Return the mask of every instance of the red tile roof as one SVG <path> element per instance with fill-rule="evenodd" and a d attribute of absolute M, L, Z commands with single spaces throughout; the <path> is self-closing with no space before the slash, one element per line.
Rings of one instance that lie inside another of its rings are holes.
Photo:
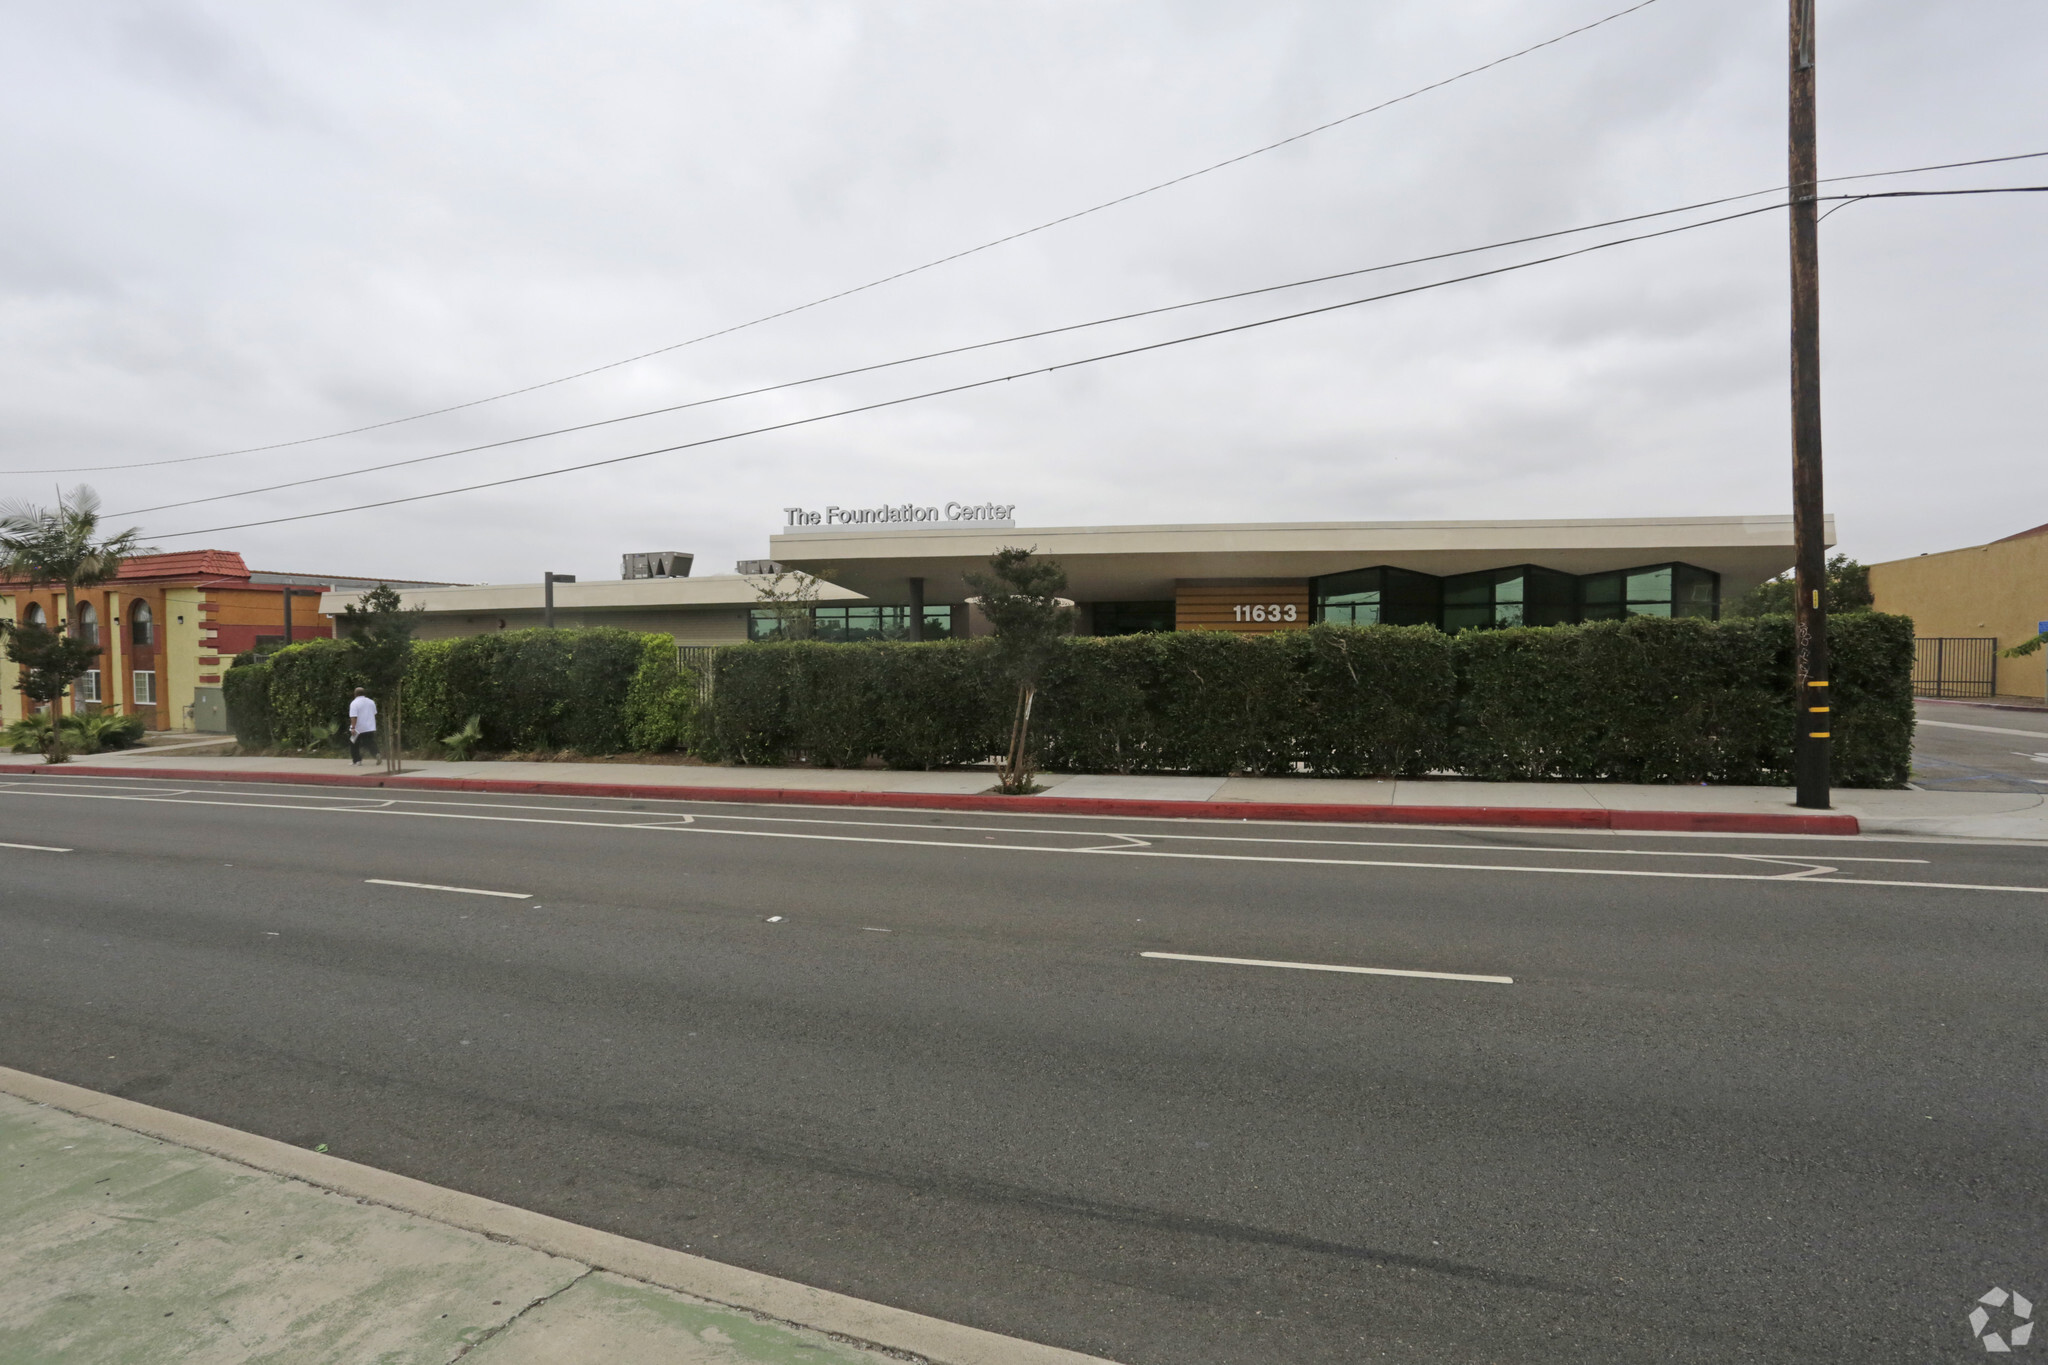
<path fill-rule="evenodd" d="M 216 580 L 248 580 L 251 573 L 238 553 L 214 550 L 192 551 L 132 556 L 122 562 L 116 577 L 116 582 L 198 582 Z M 0 582 L 17 582 L 21 580 L 0 579 Z"/>
<path fill-rule="evenodd" d="M 198 550 L 135 556 L 123 561 L 116 581 L 249 579 L 251 572 L 239 554 L 231 551 Z"/>

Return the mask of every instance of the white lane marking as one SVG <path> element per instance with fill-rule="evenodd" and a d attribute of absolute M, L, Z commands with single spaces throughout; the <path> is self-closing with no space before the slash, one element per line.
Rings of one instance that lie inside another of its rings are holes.
<path fill-rule="evenodd" d="M 384 879 L 365 879 L 366 884 L 382 885 L 406 888 L 481 895 L 504 898 L 531 899 L 531 893 L 522 893 Z"/>
<path fill-rule="evenodd" d="M 17 843 L 0 843 L 0 848 L 28 851 L 44 851 L 56 853 L 68 853 L 74 851 L 73 849 L 50 846 L 45 846 Z"/>
<path fill-rule="evenodd" d="M 2048 731 L 2021 729 L 2017 728 L 1981 725 L 1920 719 L 1916 723 L 1921 726 L 1998 734 L 2017 735 L 2040 739 L 2048 738 Z"/>
<path fill-rule="evenodd" d="M 1662 871 L 1635 869 L 1587 869 L 1537 866 L 1299 857 L 1094 847 L 1068 848 L 755 830 L 723 829 L 700 825 L 653 827 L 667 832 L 987 851 L 1285 864 L 1398 868 L 1428 870 L 1763 882 L 1796 880 L 1779 875 Z M 218 801 L 134 795 L 24 790 L 16 794 L 168 804 L 265 808 L 298 812 L 404 816 L 633 830 L 637 826 L 610 821 L 576 821 L 389 808 L 290 806 L 250 801 Z M 1806 877 L 1800 884 L 1885 886 L 1910 889 L 1996 891 L 2048 894 L 2048 886 Z M 1599 857 L 1607 849 L 1509 848 L 1522 853 L 1577 852 Z M 1085 834 L 1089 831 L 1047 831 L 1041 833 Z M 1382 846 L 1410 847 L 1397 842 Z"/>
<path fill-rule="evenodd" d="M 1514 977 L 1310 963 L 1146 951 L 1140 953 L 1140 957 L 1194 962 L 1330 972 L 1499 984 L 1514 984 Z"/>

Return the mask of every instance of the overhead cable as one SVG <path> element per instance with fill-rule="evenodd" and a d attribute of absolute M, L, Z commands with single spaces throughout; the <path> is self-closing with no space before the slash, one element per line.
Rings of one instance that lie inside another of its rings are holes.
<path fill-rule="evenodd" d="M 1096 319 L 807 377 L 474 445 L 277 484 L 113 514 L 128 516 L 375 472 L 569 434 L 932 359 L 1170 312 L 1513 246 L 1712 207 L 1787 191 L 1789 186 L 1782 185 L 1679 206 L 1346 271 Z M 1826 178 L 1818 183 L 1829 184 L 1923 173 L 2048 157 L 2048 151 L 2036 152 Z M 93 473 L 186 464 L 243 452 L 222 453 L 107 465 L 0 470 L 0 476 Z"/>
<path fill-rule="evenodd" d="M 898 281 L 1105 211 L 1279 149 L 1400 104 L 1591 31 L 1655 4 L 1658 0 L 1640 0 L 1624 9 L 1360 110 L 1327 121 L 1278 140 L 1102 202 L 881 277 L 742 322 L 618 360 L 484 397 L 356 427 L 293 440 L 184 458 L 202 460 L 283 449 L 356 435 L 476 407 L 567 383 L 765 324 Z"/>
<path fill-rule="evenodd" d="M 1565 252 L 1373 295 L 1000 375 L 672 445 L 451 488 L 323 510 L 168 533 L 151 533 L 154 539 L 175 539 L 332 516 L 483 490 L 679 452 L 968 391 L 1027 378 L 1243 332 L 1518 271 L 1619 246 L 1776 211 L 1784 205 L 1770 204 L 1696 222 L 1602 242 Z"/>
<path fill-rule="evenodd" d="M 687 442 L 473 484 L 342 507 L 179 532 L 161 533 L 157 538 L 174 539 L 307 520 L 473 492 L 629 462 L 884 409 L 1078 367 L 1256 329 L 1531 268 L 1635 242 L 1659 238 L 1774 211 L 1786 205 L 1772 204 L 1651 232 L 1610 240 L 1565 252 L 1397 290 L 1001 375 Z M 1925 197 L 2048 192 L 2048 185 L 1929 191 L 1903 191 L 1815 197 L 1820 200 Z"/>

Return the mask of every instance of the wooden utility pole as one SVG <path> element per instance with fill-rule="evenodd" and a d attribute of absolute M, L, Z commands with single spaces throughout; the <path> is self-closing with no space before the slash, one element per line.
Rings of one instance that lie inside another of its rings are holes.
<path fill-rule="evenodd" d="M 1831 710 L 1827 644 L 1826 556 L 1823 484 L 1816 201 L 1817 179 L 1815 67 L 1815 0 L 1790 0 L 1789 154 L 1791 278 L 1791 387 L 1795 561 L 1794 621 L 1796 661 L 1795 804 L 1822 810 L 1830 805 Z"/>

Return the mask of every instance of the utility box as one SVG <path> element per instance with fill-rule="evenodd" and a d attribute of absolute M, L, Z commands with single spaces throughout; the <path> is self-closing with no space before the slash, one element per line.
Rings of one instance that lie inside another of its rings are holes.
<path fill-rule="evenodd" d="M 622 580 L 658 578 L 684 578 L 690 576 L 694 554 L 670 551 L 625 554 L 622 558 Z"/>
<path fill-rule="evenodd" d="M 201 686 L 195 688 L 192 710 L 194 729 L 202 733 L 227 733 L 229 728 L 223 689 L 217 686 Z"/>

